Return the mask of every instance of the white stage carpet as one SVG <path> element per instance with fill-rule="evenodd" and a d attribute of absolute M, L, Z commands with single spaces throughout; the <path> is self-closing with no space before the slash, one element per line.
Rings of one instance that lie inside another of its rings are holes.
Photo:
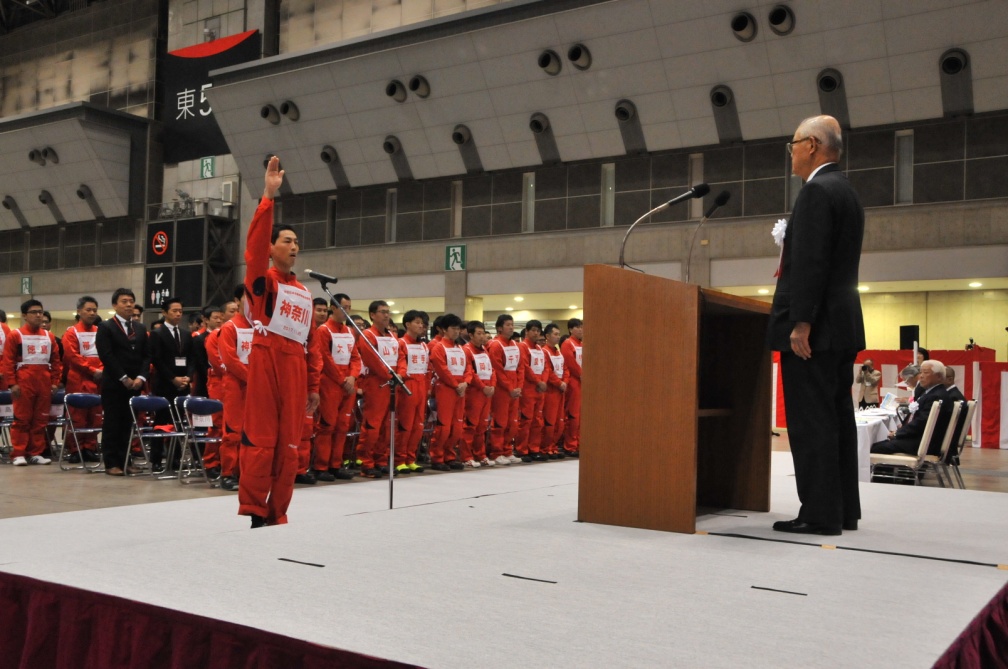
<path fill-rule="evenodd" d="M 236 516 L 237 498 L 220 497 L 0 520 L 0 570 L 259 628 L 320 644 L 430 667 L 524 667 L 703 666 L 707 667 L 930 666 L 1005 582 L 1008 548 L 1008 494 L 862 483 L 862 529 L 835 538 L 773 533 L 772 522 L 796 516 L 797 505 L 789 453 L 773 453 L 772 513 L 724 512 L 702 516 L 697 536 L 576 523 L 578 462 L 572 460 L 464 473 L 407 477 L 396 481 L 396 510 L 387 511 L 388 481 L 322 486 L 296 490 L 287 526 L 250 531 L 247 519 Z M 116 563 L 123 565 L 117 575 L 96 567 Z"/>

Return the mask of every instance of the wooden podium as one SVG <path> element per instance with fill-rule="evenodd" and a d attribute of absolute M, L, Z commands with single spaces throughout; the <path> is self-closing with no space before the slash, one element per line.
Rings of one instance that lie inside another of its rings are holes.
<path fill-rule="evenodd" d="M 764 346 L 770 304 L 611 266 L 591 264 L 584 269 L 584 310 L 589 316 L 584 336 L 578 517 L 580 521 L 685 533 L 695 533 L 697 506 L 769 511 L 771 412 L 771 355 Z"/>

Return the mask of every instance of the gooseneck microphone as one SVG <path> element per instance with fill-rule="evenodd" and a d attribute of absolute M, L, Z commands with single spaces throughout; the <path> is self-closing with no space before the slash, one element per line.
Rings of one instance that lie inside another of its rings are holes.
<path fill-rule="evenodd" d="M 691 259 L 694 245 L 697 234 L 702 226 L 717 209 L 727 203 L 730 198 L 730 191 L 724 190 L 716 197 L 714 202 L 702 217 L 700 222 L 693 234 L 688 255 L 686 273 L 686 283 L 689 283 L 691 264 Z"/>
<path fill-rule="evenodd" d="M 684 200 L 703 197 L 710 192 L 709 184 L 701 183 L 694 186 L 684 193 L 662 204 L 647 212 L 633 223 L 627 231 L 622 242 L 619 257 L 619 266 L 622 268 L 626 266 L 624 259 L 625 249 L 628 238 L 637 225 L 650 216 Z"/>
<path fill-rule="evenodd" d="M 323 285 L 331 283 L 338 283 L 338 278 L 317 272 L 310 269 L 305 269 L 304 273 L 311 278 L 315 279 L 321 282 Z"/>

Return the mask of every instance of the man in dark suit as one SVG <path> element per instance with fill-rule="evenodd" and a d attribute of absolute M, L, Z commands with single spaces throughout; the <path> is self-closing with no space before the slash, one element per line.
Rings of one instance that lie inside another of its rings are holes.
<path fill-rule="evenodd" d="M 890 433 L 889 439 L 872 444 L 871 453 L 891 454 L 898 453 L 917 455 L 927 420 L 935 402 L 942 401 L 940 412 L 928 446 L 928 454 L 935 455 L 940 453 L 941 444 L 950 420 L 952 403 L 944 386 L 945 378 L 945 366 L 937 360 L 925 360 L 921 366 L 920 378 L 921 396 L 915 402 L 917 406 L 910 419 L 896 431 Z"/>
<path fill-rule="evenodd" d="M 129 398 L 139 394 L 149 373 L 151 359 L 147 333 L 142 323 L 133 320 L 135 297 L 131 289 L 119 288 L 112 294 L 112 306 L 116 314 L 99 325 L 96 336 L 96 348 L 104 368 L 100 389 L 103 411 L 102 449 L 107 475 L 123 476 L 126 457 L 130 439 L 132 420 L 129 408 Z M 129 467 L 129 473 L 139 473 L 135 468 Z"/>
<path fill-rule="evenodd" d="M 946 390 L 950 402 L 955 402 L 959 401 L 963 402 L 957 421 L 952 443 L 946 457 L 946 462 L 954 464 L 958 467 L 958 451 L 956 439 L 962 430 L 966 420 L 966 416 L 968 408 L 968 404 L 962 392 L 957 387 L 955 383 L 955 370 L 950 366 L 945 366 L 945 378 Z"/>
<path fill-rule="evenodd" d="M 152 387 L 153 394 L 164 397 L 172 404 L 178 395 L 188 395 L 192 364 L 191 351 L 193 337 L 181 329 L 183 306 L 181 300 L 175 297 L 169 297 L 162 303 L 163 325 L 152 332 L 150 338 L 152 362 L 156 373 Z M 156 440 L 150 451 L 152 466 L 155 473 L 162 470 L 163 440 Z M 158 413 L 156 420 L 157 424 L 172 424 L 171 411 L 167 409 Z"/>
<path fill-rule="evenodd" d="M 828 115 L 803 120 L 787 147 L 792 157 L 792 173 L 805 181 L 786 227 L 778 279 L 770 317 L 767 340 L 770 349 L 780 352 L 789 437 L 794 464 L 797 490 L 801 506 L 797 519 L 775 522 L 774 530 L 794 533 L 832 535 L 856 529 L 860 516 L 856 431 L 851 393 L 855 355 L 865 347 L 864 326 L 857 284 L 865 215 L 858 197 L 837 164 L 843 151 L 840 124 Z"/>

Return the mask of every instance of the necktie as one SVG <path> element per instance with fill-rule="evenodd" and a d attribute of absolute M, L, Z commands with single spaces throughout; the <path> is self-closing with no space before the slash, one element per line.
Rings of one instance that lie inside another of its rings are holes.
<path fill-rule="evenodd" d="M 178 352 L 181 353 L 181 342 L 178 329 L 177 327 L 172 328 L 175 341 Z"/>

